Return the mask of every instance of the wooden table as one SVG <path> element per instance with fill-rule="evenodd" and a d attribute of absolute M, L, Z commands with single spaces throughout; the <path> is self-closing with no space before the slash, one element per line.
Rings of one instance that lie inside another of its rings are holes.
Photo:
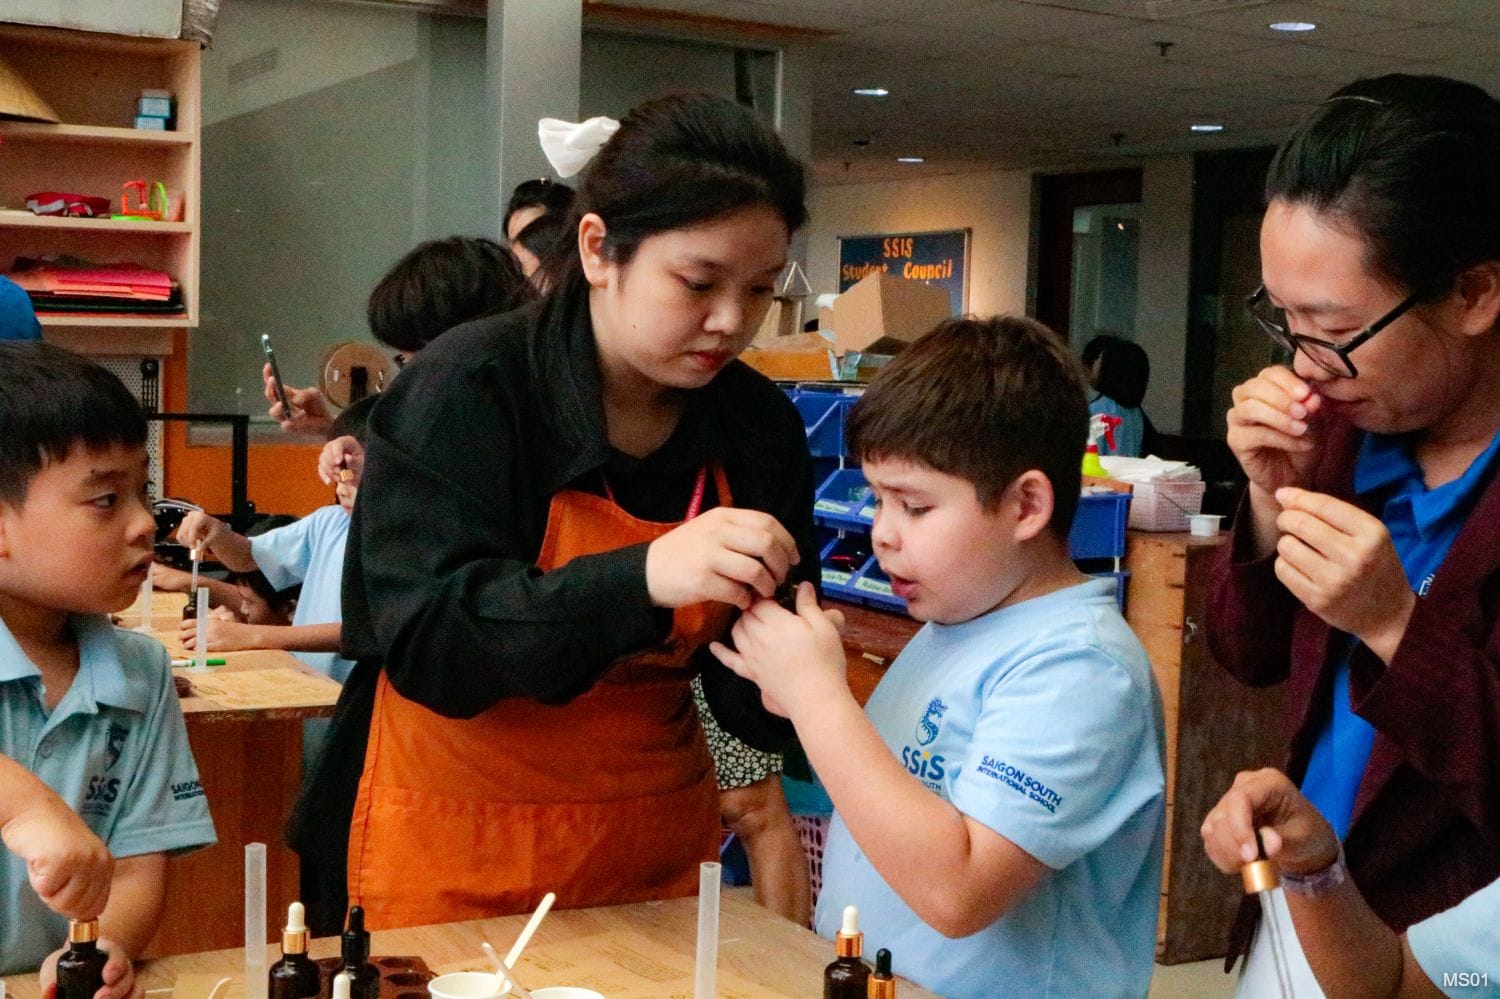
<path fill-rule="evenodd" d="M 146 953 L 151 956 L 190 953 L 242 944 L 242 891 L 244 846 L 255 841 L 267 846 L 268 905 L 283 912 L 299 893 L 299 861 L 283 841 L 283 827 L 300 790 L 303 720 L 330 716 L 341 687 L 281 650 L 212 653 L 228 663 L 199 673 L 187 668 L 173 671 L 194 683 L 195 694 L 181 701 L 189 739 L 218 835 L 217 845 L 173 860 L 167 908 L 162 927 Z M 152 619 L 156 634 L 174 658 L 191 657 L 177 639 L 184 594 L 153 594 Z M 139 622 L 139 608 L 121 614 L 126 627 Z"/>
<path fill-rule="evenodd" d="M 546 918 L 516 968 L 527 988 L 566 984 L 594 988 L 610 999 L 688 999 L 692 997 L 697 899 L 686 898 L 605 908 L 554 911 Z M 748 889 L 726 889 L 721 899 L 717 997 L 721 999 L 756 999 L 769 996 L 804 997 L 820 994 L 823 968 L 833 959 L 833 944 L 755 904 Z M 372 937 L 372 956 L 420 956 L 436 972 L 488 968 L 479 944 L 489 940 L 504 954 L 527 920 L 523 915 L 470 922 L 375 932 Z M 234 979 L 219 996 L 237 999 L 243 994 L 243 950 L 226 950 L 153 960 L 142 967 L 140 979 L 147 990 L 172 988 L 183 975 L 210 986 L 222 975 Z M 17 999 L 40 999 L 35 976 L 25 975 L 6 979 L 7 990 Z M 309 952 L 315 958 L 338 954 L 337 938 L 315 940 Z M 904 999 L 928 999 L 935 994 L 903 981 L 899 990 Z M 238 885 L 220 888 L 240 904 Z M 871 955 L 881 942 L 866 938 L 866 951 Z M 188 999 L 186 977 L 176 999 Z M 268 947 L 268 965 L 279 956 L 275 947 Z"/>

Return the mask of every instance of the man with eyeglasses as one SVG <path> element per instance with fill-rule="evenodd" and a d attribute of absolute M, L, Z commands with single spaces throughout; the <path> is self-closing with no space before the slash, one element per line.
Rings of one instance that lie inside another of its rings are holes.
<path fill-rule="evenodd" d="M 1500 493 L 1500 103 L 1473 85 L 1435 77 L 1390 76 L 1353 83 L 1313 110 L 1275 157 L 1266 183 L 1268 209 L 1261 227 L 1261 286 L 1247 301 L 1258 326 L 1287 356 L 1234 390 L 1226 439 L 1250 482 L 1230 540 L 1218 553 L 1208 621 L 1208 638 L 1217 660 L 1242 681 L 1259 687 L 1286 681 L 1289 754 L 1282 768 L 1334 831 L 1344 849 L 1333 865 L 1285 880 L 1286 894 L 1318 895 L 1351 880 L 1381 920 L 1396 932 L 1449 908 L 1500 877 Z M 1240 995 L 1277 995 L 1266 934 L 1256 935 Z M 1294 945 L 1292 995 L 1319 995 L 1306 961 Z"/>

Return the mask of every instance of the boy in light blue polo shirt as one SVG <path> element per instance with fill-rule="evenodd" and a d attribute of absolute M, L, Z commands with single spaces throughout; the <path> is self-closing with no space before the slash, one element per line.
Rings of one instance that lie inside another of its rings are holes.
<path fill-rule="evenodd" d="M 367 414 L 378 397 L 362 399 L 343 410 L 333 424 L 319 472 L 332 479 L 338 503 L 322 507 L 298 521 L 250 538 L 235 532 L 219 520 L 199 511 L 189 513 L 177 530 L 178 541 L 189 547 L 204 545 L 231 570 L 244 573 L 259 569 L 276 590 L 302 584 L 291 626 L 214 621 L 210 635 L 210 652 L 272 648 L 290 651 L 309 666 L 343 684 L 354 664 L 338 654 L 341 631 L 341 591 L 343 563 L 351 513 L 357 495 Z M 196 621 L 187 620 L 182 623 L 182 640 L 189 650 L 196 645 Z M 304 733 L 316 744 L 325 726 L 321 724 Z M 304 760 L 315 759 L 317 746 L 304 746 Z M 344 468 L 323 468 L 331 454 L 336 465 L 342 457 Z"/>
<path fill-rule="evenodd" d="M 838 612 L 820 610 L 811 587 L 802 587 L 795 614 L 768 600 L 758 601 L 732 629 L 733 649 L 716 643 L 713 650 L 732 670 L 760 684 L 768 706 L 789 716 L 836 809 L 825 851 L 816 929 L 832 937 L 846 905 L 858 906 L 868 949 L 890 948 L 897 972 L 949 997 L 1141 997 L 1147 995 L 1154 957 L 1164 821 L 1160 703 L 1146 654 L 1119 614 L 1111 582 L 1083 576 L 1069 560 L 1067 539 L 1080 488 L 1080 466 L 1088 419 L 1082 368 L 1050 330 L 1028 319 L 950 320 L 908 348 L 883 370 L 850 413 L 847 437 L 879 502 L 871 539 L 875 557 L 914 617 L 928 622 L 895 660 L 862 713 L 848 688 Z"/>
<path fill-rule="evenodd" d="M 109 995 L 123 999 L 133 989 L 132 961 L 154 936 L 165 899 L 167 856 L 216 841 L 163 646 L 146 637 L 116 630 L 106 616 L 130 605 L 150 567 L 155 530 L 147 489 L 146 423 L 139 405 L 113 374 L 45 342 L 0 344 L 0 585 L 0 796 L 6 852 L 0 853 L 0 975 L 39 967 L 44 988 L 53 980 L 54 958 L 66 944 L 67 919 L 99 917 L 101 944 L 111 957 L 105 975 Z M 73 843 L 71 854 L 48 862 L 75 871 L 37 878 L 38 830 L 26 828 L 29 817 L 50 813 L 51 826 Z M 64 804 L 113 856 L 113 866 L 60 817 Z M 32 802 L 17 816 L 14 802 Z"/>

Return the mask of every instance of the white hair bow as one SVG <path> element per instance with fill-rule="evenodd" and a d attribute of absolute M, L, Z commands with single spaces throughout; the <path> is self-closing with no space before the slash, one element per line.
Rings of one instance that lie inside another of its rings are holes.
<path fill-rule="evenodd" d="M 551 118 L 541 119 L 538 124 L 538 137 L 544 153 L 553 168 L 561 178 L 568 178 L 578 173 L 620 127 L 620 122 L 600 115 L 578 124 Z"/>

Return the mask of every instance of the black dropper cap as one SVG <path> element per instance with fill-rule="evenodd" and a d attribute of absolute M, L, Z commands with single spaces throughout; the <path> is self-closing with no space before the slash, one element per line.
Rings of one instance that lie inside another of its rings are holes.
<path fill-rule="evenodd" d="M 883 948 L 877 951 L 876 958 L 876 974 L 882 977 L 892 977 L 892 956 L 890 950 Z"/>
<path fill-rule="evenodd" d="M 359 906 L 354 906 L 349 909 L 346 929 L 342 936 L 342 956 L 345 964 L 362 964 L 368 961 L 370 950 L 370 936 L 364 925 L 364 909 Z"/>

